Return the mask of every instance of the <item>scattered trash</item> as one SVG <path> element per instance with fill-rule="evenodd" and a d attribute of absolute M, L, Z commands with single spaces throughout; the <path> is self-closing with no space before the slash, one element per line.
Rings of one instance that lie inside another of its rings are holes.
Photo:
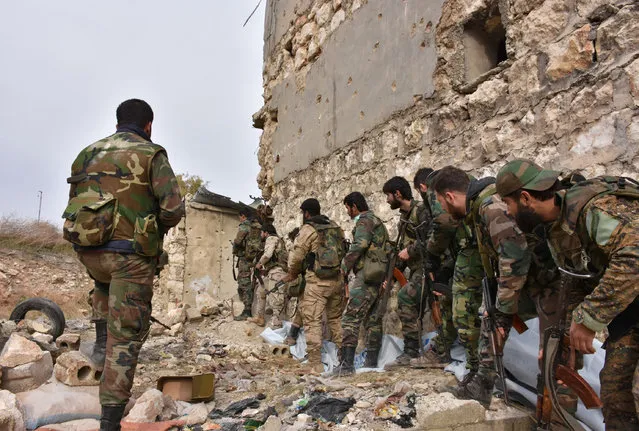
<path fill-rule="evenodd" d="M 260 398 L 259 395 L 256 397 L 252 397 L 232 403 L 224 410 L 216 409 L 210 412 L 208 416 L 209 418 L 214 419 L 232 416 L 238 416 L 245 410 L 250 408 L 254 409 L 259 407 L 259 400 L 265 397 Z"/>
<path fill-rule="evenodd" d="M 356 400 L 352 397 L 346 398 L 337 398 L 329 397 L 323 393 L 318 395 L 314 396 L 307 402 L 303 412 L 312 417 L 320 421 L 325 422 L 341 423 L 351 407 L 355 404 Z"/>

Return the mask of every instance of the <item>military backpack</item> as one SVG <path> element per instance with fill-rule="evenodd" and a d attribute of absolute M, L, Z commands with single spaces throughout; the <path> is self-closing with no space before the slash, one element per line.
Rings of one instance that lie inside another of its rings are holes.
<path fill-rule="evenodd" d="M 346 253 L 345 246 L 345 239 L 343 230 L 337 225 L 331 221 L 327 224 L 322 224 L 313 222 L 309 222 L 315 229 L 318 235 L 318 248 L 310 262 L 309 269 L 313 271 L 319 279 L 331 279 L 337 277 L 340 272 L 341 261 Z"/>
<path fill-rule="evenodd" d="M 260 253 L 262 250 L 261 225 L 254 219 L 249 226 L 249 231 L 245 238 L 244 255 L 245 258 L 250 261 L 254 260 Z"/>

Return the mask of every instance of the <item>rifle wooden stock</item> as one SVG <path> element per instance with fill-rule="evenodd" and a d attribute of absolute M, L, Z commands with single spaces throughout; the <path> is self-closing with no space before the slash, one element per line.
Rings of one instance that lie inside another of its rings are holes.
<path fill-rule="evenodd" d="M 582 401 L 587 409 L 600 408 L 604 405 L 603 404 L 599 397 L 590 385 L 574 370 L 562 364 L 558 364 L 555 369 L 555 378 L 562 381 L 567 386 L 575 392 Z"/>
<path fill-rule="evenodd" d="M 393 277 L 402 287 L 408 283 L 407 279 L 406 278 L 402 272 L 396 267 L 394 267 L 393 270 Z M 388 285 L 387 288 L 389 288 Z"/>
<path fill-rule="evenodd" d="M 443 320 L 439 301 L 438 299 L 434 299 L 430 304 L 431 312 L 431 319 L 434 325 L 438 327 L 442 325 L 443 324 Z"/>
<path fill-rule="evenodd" d="M 517 334 L 522 334 L 529 329 L 525 322 L 521 319 L 517 313 L 513 317 L 512 327 L 519 333 Z"/>

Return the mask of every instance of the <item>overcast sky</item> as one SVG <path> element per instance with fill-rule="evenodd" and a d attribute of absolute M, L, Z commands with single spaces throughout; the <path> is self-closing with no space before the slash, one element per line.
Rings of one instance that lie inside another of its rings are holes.
<path fill-rule="evenodd" d="M 134 97 L 146 100 L 154 109 L 153 140 L 167 149 L 174 172 L 199 175 L 209 182 L 209 190 L 248 202 L 248 194 L 259 195 L 255 179 L 259 169 L 256 155 L 261 131 L 252 128 L 251 115 L 262 106 L 262 62 L 264 1 L 246 26 L 241 27 L 258 0 L 195 0 L 179 2 L 165 0 L 105 1 L 71 0 L 22 0 L 3 2 L 0 19 L 0 214 L 28 218 L 37 218 L 38 190 L 43 190 L 42 218 L 58 224 L 68 196 L 67 179 L 73 159 L 81 149 L 115 130 L 115 109 L 121 101 Z"/>

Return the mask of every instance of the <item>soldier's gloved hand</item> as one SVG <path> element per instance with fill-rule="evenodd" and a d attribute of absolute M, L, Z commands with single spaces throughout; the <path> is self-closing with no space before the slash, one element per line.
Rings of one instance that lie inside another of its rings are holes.
<path fill-rule="evenodd" d="M 495 316 L 494 314 L 495 323 L 495 327 L 503 329 L 502 337 L 506 337 L 510 331 L 513 323 L 513 315 L 500 312 L 499 310 L 495 310 Z"/>

